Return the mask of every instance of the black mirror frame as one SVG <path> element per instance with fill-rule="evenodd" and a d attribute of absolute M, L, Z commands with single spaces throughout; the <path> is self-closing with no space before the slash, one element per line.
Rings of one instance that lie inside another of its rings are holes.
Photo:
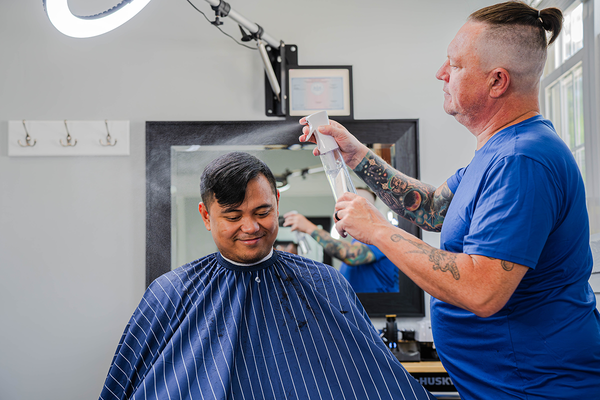
<path fill-rule="evenodd" d="M 171 146 L 210 145 L 220 144 L 253 145 L 276 145 L 290 146 L 298 143 L 301 127 L 291 132 L 289 121 L 281 120 L 271 121 L 234 121 L 184 122 L 150 121 L 146 122 L 146 287 L 159 276 L 171 270 Z M 396 143 L 394 166 L 411 177 L 419 178 L 419 166 L 418 119 L 391 119 L 387 120 L 343 120 L 344 126 L 363 143 Z M 399 293 L 358 293 L 359 298 L 370 317 L 382 317 L 389 314 L 394 314 L 398 317 L 425 317 L 424 292 L 401 272 Z M 258 144 L 255 136 L 247 133 L 263 130 L 275 131 L 280 126 L 282 135 L 270 135 Z M 421 237 L 420 229 L 406 221 L 400 220 L 398 226 L 417 237 Z"/>

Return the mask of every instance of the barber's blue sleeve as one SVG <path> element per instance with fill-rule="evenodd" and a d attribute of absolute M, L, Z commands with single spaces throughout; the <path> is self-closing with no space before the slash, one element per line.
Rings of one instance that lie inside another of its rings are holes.
<path fill-rule="evenodd" d="M 556 190 L 552 176 L 544 165 L 523 156 L 512 156 L 501 159 L 489 170 L 484 184 L 480 189 L 468 233 L 464 239 L 464 253 L 482 255 L 520 264 L 534 269 L 556 218 L 560 190 Z"/>

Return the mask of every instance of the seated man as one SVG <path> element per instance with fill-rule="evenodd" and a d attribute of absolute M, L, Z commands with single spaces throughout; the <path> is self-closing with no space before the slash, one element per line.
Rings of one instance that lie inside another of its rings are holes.
<path fill-rule="evenodd" d="M 277 235 L 279 194 L 272 173 L 264 163 L 249 154 L 236 152 L 219 157 L 207 166 L 201 177 L 202 203 L 198 206 L 205 225 L 211 233 L 219 251 L 163 275 L 151 284 L 129 322 L 118 346 L 101 395 L 100 399 L 257 399 L 367 398 L 435 399 L 402 368 L 383 343 L 346 280 L 332 268 L 292 254 L 272 250 Z"/>

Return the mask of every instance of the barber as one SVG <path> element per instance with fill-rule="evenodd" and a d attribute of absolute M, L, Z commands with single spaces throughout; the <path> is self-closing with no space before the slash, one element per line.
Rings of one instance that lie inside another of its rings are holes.
<path fill-rule="evenodd" d="M 441 231 L 441 249 L 435 248 L 389 223 L 381 213 L 361 197 L 348 193 L 339 198 L 335 208 L 336 228 L 364 243 L 375 245 L 401 270 L 431 296 L 431 316 L 434 339 L 440 358 L 463 399 L 551 399 L 600 398 L 600 318 L 593 293 L 588 282 L 593 267 L 589 241 L 589 224 L 583 180 L 572 154 L 556 133 L 551 122 L 541 117 L 538 97 L 540 77 L 546 60 L 548 44 L 553 42 L 561 31 L 562 13 L 554 7 L 539 11 L 521 2 L 506 2 L 481 9 L 472 14 L 449 45 L 447 59 L 435 76 L 443 82 L 444 109 L 476 137 L 476 153 L 468 166 L 460 169 L 438 188 L 411 178 L 392 168 L 362 144 L 338 123 L 320 127 L 320 132 L 334 137 L 348 166 L 395 212 L 428 231 Z M 305 141 L 308 128 L 304 128 L 300 141 Z"/>

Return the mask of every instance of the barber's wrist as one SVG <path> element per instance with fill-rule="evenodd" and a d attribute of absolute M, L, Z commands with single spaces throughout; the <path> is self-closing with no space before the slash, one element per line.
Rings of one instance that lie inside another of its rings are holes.
<path fill-rule="evenodd" d="M 319 228 L 315 225 L 313 225 L 308 231 L 307 233 L 310 235 L 312 235 L 312 233 L 318 231 Z"/>
<path fill-rule="evenodd" d="M 317 238 L 321 236 L 320 231 L 326 232 L 324 230 L 319 228 L 315 226 L 315 229 L 308 233 L 313 239 L 317 240 Z"/>
<path fill-rule="evenodd" d="M 369 163 L 369 159 L 372 159 L 377 157 L 377 156 L 371 149 L 367 149 L 365 145 L 366 151 L 361 158 L 357 160 L 357 164 L 353 167 L 352 166 L 353 171 L 357 173 L 361 172 L 364 167 L 364 165 Z"/>
<path fill-rule="evenodd" d="M 367 146 L 361 144 L 362 147 L 361 147 L 357 150 L 352 158 L 352 159 L 347 162 L 347 166 L 354 170 L 359 167 L 362 161 L 371 151 Z"/>

